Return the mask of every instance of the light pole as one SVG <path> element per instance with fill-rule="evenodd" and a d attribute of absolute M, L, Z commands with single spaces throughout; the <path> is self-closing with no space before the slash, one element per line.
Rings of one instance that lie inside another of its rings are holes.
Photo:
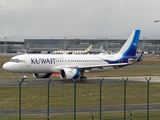
<path fill-rule="evenodd" d="M 4 53 L 6 53 L 6 48 L 7 44 L 6 46 L 7 42 L 7 37 L 4 37 Z"/>
<path fill-rule="evenodd" d="M 157 21 L 153 21 L 156 22 L 160 22 L 160 20 L 155 20 Z M 157 48 L 158 50 L 158 45 Z"/>

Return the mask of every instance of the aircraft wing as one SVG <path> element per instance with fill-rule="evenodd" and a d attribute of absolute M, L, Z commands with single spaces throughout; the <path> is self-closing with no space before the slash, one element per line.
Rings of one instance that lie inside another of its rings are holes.
<path fill-rule="evenodd" d="M 142 51 L 140 55 L 138 57 L 136 61 L 139 62 L 137 61 L 142 61 L 142 57 L 144 53 L 144 51 Z"/>
<path fill-rule="evenodd" d="M 91 65 L 81 66 L 77 66 L 63 67 L 59 67 L 59 69 L 66 68 L 73 68 L 81 70 L 90 70 L 94 68 L 98 68 L 103 69 L 103 67 L 114 67 L 116 69 L 123 67 L 127 65 L 129 65 L 129 63 L 118 63 L 116 64 L 108 64 L 104 65 L 106 64 L 98 65 Z"/>
<path fill-rule="evenodd" d="M 115 64 L 108 64 L 104 65 L 106 64 L 100 65 L 92 65 L 82 66 L 78 66 L 78 69 L 88 70 L 93 68 L 97 68 L 110 67 L 114 67 L 115 69 L 118 68 L 128 65 L 128 63 L 119 63 Z"/>
<path fill-rule="evenodd" d="M 133 63 L 138 62 L 142 60 L 142 58 L 144 51 L 142 51 L 142 52 L 135 61 L 135 59 L 132 59 L 130 62 L 130 59 L 128 63 L 118 63 L 112 64 L 108 64 L 104 65 L 106 64 L 98 65 L 92 65 L 82 66 L 78 66 L 78 69 L 84 70 L 88 70 L 93 68 L 97 68 L 110 67 L 114 67 L 115 69 L 123 67 L 127 65 L 131 65 Z M 133 62 L 132 63 L 132 61 L 133 61 Z"/>

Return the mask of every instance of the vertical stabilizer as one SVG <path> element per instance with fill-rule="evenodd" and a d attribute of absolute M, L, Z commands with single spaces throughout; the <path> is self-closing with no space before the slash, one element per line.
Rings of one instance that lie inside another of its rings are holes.
<path fill-rule="evenodd" d="M 117 54 L 120 54 L 124 56 L 135 56 L 136 54 L 138 43 L 139 42 L 140 30 L 134 30 L 123 46 L 121 49 Z"/>

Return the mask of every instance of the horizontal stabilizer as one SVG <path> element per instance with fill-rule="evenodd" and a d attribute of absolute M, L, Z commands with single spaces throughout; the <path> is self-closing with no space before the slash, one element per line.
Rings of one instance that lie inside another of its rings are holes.
<path fill-rule="evenodd" d="M 138 61 L 136 62 L 142 61 L 142 57 L 144 53 L 144 51 L 142 51 L 142 52 L 138 57 L 136 61 Z"/>

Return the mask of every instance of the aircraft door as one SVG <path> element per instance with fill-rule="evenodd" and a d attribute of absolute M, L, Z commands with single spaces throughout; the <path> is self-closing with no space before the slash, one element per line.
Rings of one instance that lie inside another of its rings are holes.
<path fill-rule="evenodd" d="M 26 65 L 26 67 L 30 67 L 31 65 L 31 61 L 29 57 L 25 57 Z"/>

